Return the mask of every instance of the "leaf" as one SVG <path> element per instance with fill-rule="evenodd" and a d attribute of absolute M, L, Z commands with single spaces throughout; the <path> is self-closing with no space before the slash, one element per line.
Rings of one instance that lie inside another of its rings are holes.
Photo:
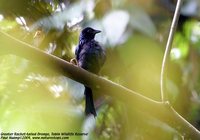
<path fill-rule="evenodd" d="M 12 21 L 4 19 L 1 21 L 0 22 L 0 30 L 7 31 L 8 31 L 16 27 L 17 25 L 18 24 L 14 21 Z"/>
<path fill-rule="evenodd" d="M 131 16 L 130 23 L 131 25 L 134 29 L 139 31 L 151 37 L 154 37 L 156 33 L 156 28 L 153 22 L 147 13 L 142 9 L 138 7 L 133 7 L 131 10 Z"/>
<path fill-rule="evenodd" d="M 180 33 L 176 33 L 174 38 L 173 47 L 173 48 L 170 55 L 172 56 L 170 56 L 172 60 L 183 58 L 186 58 L 188 56 L 189 50 L 189 40 L 184 37 L 186 36 L 184 36 Z"/>
<path fill-rule="evenodd" d="M 177 99 L 177 98 L 180 93 L 180 91 L 176 84 L 171 80 L 169 79 L 167 79 L 166 84 L 166 89 L 168 92 L 168 96 L 169 96 L 172 103 L 174 103 Z"/>
<path fill-rule="evenodd" d="M 93 0 L 88 0 L 90 1 L 85 1 L 77 2 L 66 7 L 63 11 L 54 13 L 54 14 L 48 17 L 43 18 L 41 19 L 31 26 L 32 31 L 33 30 L 36 29 L 40 27 L 42 27 L 47 31 L 53 28 L 54 29 L 62 30 L 65 25 L 68 25 L 69 27 L 73 26 L 82 21 L 85 15 L 84 14 L 88 12 L 89 9 L 90 13 L 93 9 L 95 5 Z"/>
<path fill-rule="evenodd" d="M 109 12 L 111 13 L 106 14 L 104 18 L 102 20 L 103 27 L 108 41 L 111 46 L 114 46 L 121 42 L 122 42 L 123 37 L 122 39 L 122 37 L 125 31 L 129 21 L 129 17 L 130 19 L 128 12 L 121 10 L 117 10 L 113 11 Z"/>
<path fill-rule="evenodd" d="M 199 1 L 195 0 L 187 0 L 186 5 L 185 3 L 181 9 L 181 14 L 185 15 L 186 16 L 192 16 L 197 17 L 195 16 L 200 16 L 199 11 L 200 5 Z"/>

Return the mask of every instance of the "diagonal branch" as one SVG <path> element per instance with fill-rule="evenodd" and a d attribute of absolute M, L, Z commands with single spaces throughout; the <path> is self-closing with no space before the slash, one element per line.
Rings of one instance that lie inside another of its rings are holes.
<path fill-rule="evenodd" d="M 40 50 L 9 35 L 5 33 L 0 31 L 0 51 L 6 53 L 18 55 L 25 58 L 37 63 L 45 65 L 46 67 L 58 69 L 62 74 L 74 80 L 90 87 L 96 90 L 100 91 L 104 94 L 112 97 L 125 103 L 131 109 L 133 108 L 149 114 L 158 119 L 166 123 L 170 126 L 174 128 L 183 136 L 187 139 L 191 139 L 195 140 L 200 139 L 200 132 L 182 117 L 172 108 L 168 102 L 158 102 L 146 97 L 141 95 L 138 93 L 124 87 L 109 80 L 99 77 L 96 75 L 86 71 L 55 56 L 46 53 Z M 96 92 L 99 93 L 101 92 Z"/>
<path fill-rule="evenodd" d="M 161 71 L 160 85 L 161 87 L 161 100 L 164 101 L 162 102 L 167 101 L 167 96 L 164 90 L 165 84 L 165 78 L 166 70 L 167 62 L 169 58 L 171 49 L 172 48 L 172 44 L 174 36 L 178 22 L 180 14 L 181 4 L 182 6 L 182 0 L 177 0 L 176 10 L 175 11 L 173 19 L 170 30 L 167 42 L 165 51 L 162 64 Z"/>

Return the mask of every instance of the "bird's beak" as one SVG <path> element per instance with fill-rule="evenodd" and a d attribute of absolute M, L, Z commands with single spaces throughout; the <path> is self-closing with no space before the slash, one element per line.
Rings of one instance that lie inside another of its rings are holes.
<path fill-rule="evenodd" d="M 94 33 L 96 34 L 102 32 L 99 30 L 95 30 Z"/>

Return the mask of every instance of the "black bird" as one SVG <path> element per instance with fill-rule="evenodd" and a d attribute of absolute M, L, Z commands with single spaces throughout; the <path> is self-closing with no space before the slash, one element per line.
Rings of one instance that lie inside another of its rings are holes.
<path fill-rule="evenodd" d="M 94 40 L 96 34 L 101 32 L 101 31 L 93 29 L 93 28 L 88 27 L 84 29 L 83 29 L 80 35 L 79 39 L 79 43 L 75 51 L 76 59 L 79 67 L 80 67 L 86 70 L 95 74 L 98 74 L 105 61 L 106 57 L 105 52 L 98 42 Z M 93 100 L 92 89 L 89 87 L 85 86 L 85 92 L 84 90 L 85 100 L 85 113 L 86 115 L 93 114 L 95 118 L 97 114 L 96 113 L 94 104 Z"/>

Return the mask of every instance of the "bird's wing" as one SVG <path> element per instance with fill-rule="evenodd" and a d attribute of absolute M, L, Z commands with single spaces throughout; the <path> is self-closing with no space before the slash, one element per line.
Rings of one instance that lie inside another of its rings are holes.
<path fill-rule="evenodd" d="M 98 60 L 98 64 L 101 68 L 102 67 L 106 60 L 106 56 L 105 51 L 103 48 L 98 42 L 94 41 L 93 44 L 94 42 L 95 50 L 96 50 L 95 53 L 97 56 Z"/>
<path fill-rule="evenodd" d="M 75 50 L 76 61 L 77 60 L 79 60 L 79 55 L 81 51 L 81 47 L 82 49 L 81 45 L 78 45 Z"/>
<path fill-rule="evenodd" d="M 102 48 L 98 43 L 99 42 L 93 41 L 89 41 L 91 42 L 86 43 L 81 46 L 79 45 L 76 50 L 76 54 L 79 65 L 81 67 L 89 71 L 94 73 L 98 73 L 101 68 L 103 65 L 105 61 L 105 52 Z"/>

